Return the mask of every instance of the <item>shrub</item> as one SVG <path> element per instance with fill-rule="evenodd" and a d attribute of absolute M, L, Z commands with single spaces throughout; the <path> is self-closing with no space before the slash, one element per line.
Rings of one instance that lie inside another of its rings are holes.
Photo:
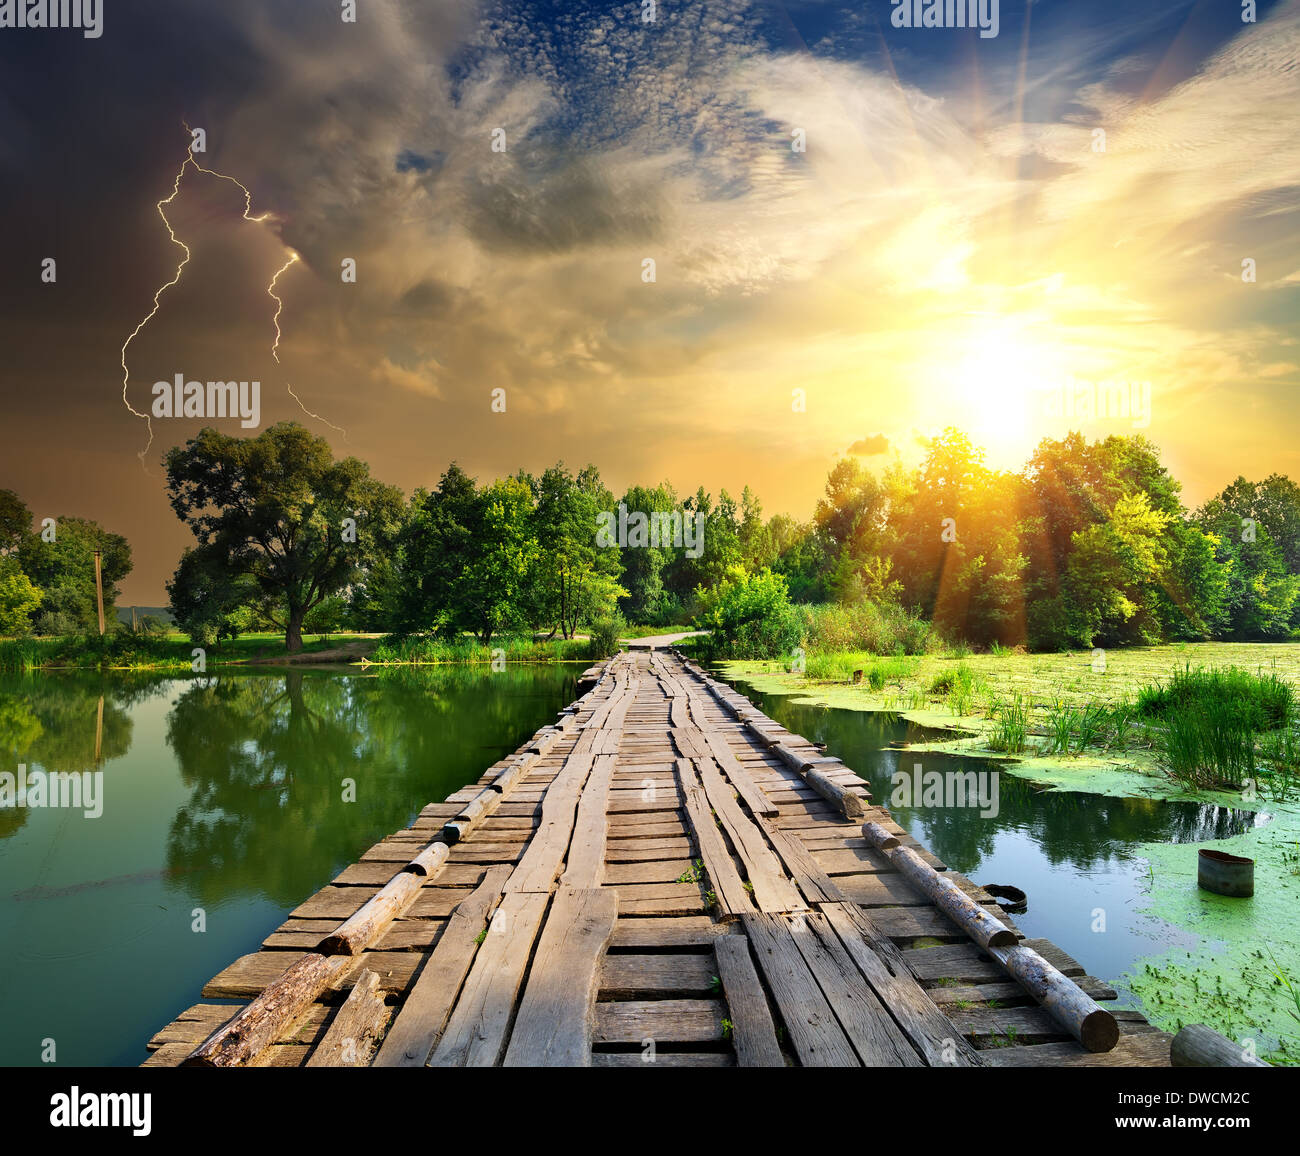
<path fill-rule="evenodd" d="M 784 578 L 766 569 L 751 575 L 741 567 L 731 567 L 725 579 L 711 589 L 697 588 L 695 594 L 701 608 L 696 620 L 697 628 L 710 631 L 711 642 L 707 649 L 716 657 L 739 658 L 774 658 L 786 656 L 800 643 L 802 636 L 801 624 L 789 601 L 787 585 Z"/>
<path fill-rule="evenodd" d="M 621 614 L 615 612 L 612 616 L 595 621 L 591 624 L 588 656 L 592 659 L 606 658 L 618 653 L 620 646 L 619 641 L 627 625 Z"/>
<path fill-rule="evenodd" d="M 896 603 L 864 601 L 848 605 L 800 606 L 797 611 L 802 629 L 810 649 L 831 652 L 866 652 L 876 655 L 917 655 L 931 653 L 942 648 L 942 640 L 932 624 L 915 616 Z"/>

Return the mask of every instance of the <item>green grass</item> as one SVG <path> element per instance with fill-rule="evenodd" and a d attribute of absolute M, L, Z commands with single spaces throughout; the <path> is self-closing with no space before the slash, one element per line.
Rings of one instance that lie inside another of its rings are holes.
<path fill-rule="evenodd" d="M 1254 674 L 1234 666 L 1218 668 L 1192 668 L 1189 664 L 1173 673 L 1167 682 L 1155 682 L 1139 690 L 1136 706 L 1139 715 L 1163 720 L 1173 711 L 1194 711 L 1216 703 L 1232 710 L 1246 727 L 1256 731 L 1270 730 L 1287 725 L 1294 720 L 1296 701 L 1294 688 L 1275 672 Z"/>
<path fill-rule="evenodd" d="M 1022 752 L 1026 748 L 1030 704 L 1020 692 L 1016 691 L 1007 699 L 995 700 L 991 712 L 994 724 L 989 740 L 990 749 L 1013 754 Z"/>
<path fill-rule="evenodd" d="M 1186 665 L 1164 682 L 1156 682 L 1139 689 L 1135 712 L 1160 724 L 1161 730 L 1156 743 L 1169 775 L 1192 789 L 1240 788 L 1257 775 L 1257 740 L 1271 771 L 1286 780 L 1293 772 L 1297 747 L 1289 729 L 1296 713 L 1295 690 L 1274 672 L 1253 674 L 1237 667 L 1205 668 Z"/>
<path fill-rule="evenodd" d="M 589 644 L 586 639 L 535 641 L 529 636 L 500 635 L 485 645 L 472 636 L 463 635 L 451 640 L 430 636 L 386 636 L 369 656 L 372 663 L 419 664 L 452 663 L 488 663 L 494 660 L 496 651 L 504 651 L 505 661 L 552 662 L 587 660 Z"/>

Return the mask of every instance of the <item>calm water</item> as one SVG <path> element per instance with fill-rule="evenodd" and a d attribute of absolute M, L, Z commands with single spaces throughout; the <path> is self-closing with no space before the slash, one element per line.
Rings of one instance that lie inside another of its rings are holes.
<path fill-rule="evenodd" d="M 103 814 L 95 819 L 71 809 L 4 808 L 0 817 L 0 1064 L 40 1064 L 42 1041 L 53 1038 L 59 1064 L 138 1064 L 148 1036 L 198 999 L 201 984 L 240 955 L 254 950 L 291 910 L 379 839 L 409 822 L 424 803 L 442 800 L 512 749 L 574 697 L 576 666 L 534 666 L 493 674 L 485 666 L 389 671 L 292 670 L 182 678 L 122 674 L 0 676 L 0 770 L 102 771 Z M 344 779 L 355 780 L 355 802 L 343 802 Z M 206 914 L 206 932 L 192 930 L 196 907 Z"/>
<path fill-rule="evenodd" d="M 984 819 L 977 808 L 891 805 L 896 771 L 912 777 L 917 762 L 925 771 L 997 770 L 996 763 L 959 756 L 886 749 L 891 742 L 919 742 L 952 735 L 873 713 L 794 704 L 789 696 L 767 695 L 737 680 L 733 685 L 782 726 L 826 747 L 869 782 L 874 800 L 888 807 L 898 823 L 950 866 L 981 885 L 1012 885 L 1027 893 L 1028 908 L 1012 917 L 1027 936 L 1048 938 L 1074 956 L 1094 975 L 1114 983 L 1137 959 L 1192 940 L 1164 920 L 1140 915 L 1137 909 L 1146 891 L 1148 869 L 1132 850 L 1142 842 L 1195 843 L 1237 834 L 1259 821 L 1254 813 L 1210 805 L 1116 798 L 1073 792 L 1046 792 L 1008 773 L 999 775 L 998 815 Z M 1094 910 L 1105 911 L 1105 931 L 1093 931 Z M 1195 855 L 1189 848 L 1188 871 L 1195 874 Z M 1135 1003 L 1121 990 L 1121 1005 Z"/>

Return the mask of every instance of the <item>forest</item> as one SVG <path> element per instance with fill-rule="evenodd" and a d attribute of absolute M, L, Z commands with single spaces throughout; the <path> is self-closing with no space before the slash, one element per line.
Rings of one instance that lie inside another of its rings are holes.
<path fill-rule="evenodd" d="M 356 458 L 335 459 L 329 443 L 292 422 L 243 440 L 206 429 L 165 458 L 168 500 L 195 536 L 167 586 L 177 627 L 203 646 L 273 627 L 295 651 L 306 633 L 349 631 L 448 639 L 472 634 L 481 644 L 523 634 L 568 639 L 587 629 L 615 637 L 626 625 L 709 629 L 712 653 L 734 657 L 779 657 L 804 644 L 912 654 L 941 643 L 1054 650 L 1214 639 L 1291 639 L 1300 629 L 1300 485 L 1277 473 L 1255 483 L 1239 476 L 1198 508 L 1189 510 L 1157 447 L 1140 435 L 1043 440 L 1019 472 L 995 471 L 966 435 L 951 427 L 928 442 L 920 464 L 909 468 L 897 457 L 877 472 L 852 455 L 834 461 L 810 519 L 765 514 L 754 490 L 679 490 L 667 480 L 614 494 L 593 464 L 479 481 L 452 462 L 433 486 L 405 495 Z M 0 490 L 0 635 L 89 635 L 95 628 L 93 553 L 100 550 L 108 616 L 132 558 L 127 541 L 86 518 L 62 517 L 37 525 L 18 494 Z M 686 528 L 685 536 L 600 533 L 619 516 Z"/>

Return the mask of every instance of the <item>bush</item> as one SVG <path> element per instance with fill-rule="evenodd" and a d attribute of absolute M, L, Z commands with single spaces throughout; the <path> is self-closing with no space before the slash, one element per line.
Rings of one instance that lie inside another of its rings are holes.
<path fill-rule="evenodd" d="M 43 636 L 65 637 L 79 634 L 82 628 L 81 622 L 72 614 L 62 611 L 46 611 L 37 616 L 33 624 L 33 630 L 35 634 Z"/>
<path fill-rule="evenodd" d="M 904 608 L 892 602 L 877 603 L 866 601 L 850 605 L 803 606 L 798 611 L 800 623 L 810 649 L 833 652 L 865 651 L 877 655 L 916 655 L 932 653 L 942 649 L 943 641 L 935 627 L 930 623 L 913 615 Z"/>
<path fill-rule="evenodd" d="M 591 624 L 588 655 L 592 660 L 611 657 L 620 650 L 620 639 L 628 625 L 620 613 L 616 612 L 610 617 L 599 619 Z"/>
<path fill-rule="evenodd" d="M 711 640 L 707 649 L 715 657 L 738 658 L 777 658 L 786 656 L 801 642 L 803 633 L 799 619 L 790 603 L 785 578 L 766 569 L 751 575 L 741 567 L 732 567 L 725 578 L 713 589 L 696 588 L 695 595 L 702 607 L 696 619 L 697 628 L 710 631 Z"/>

